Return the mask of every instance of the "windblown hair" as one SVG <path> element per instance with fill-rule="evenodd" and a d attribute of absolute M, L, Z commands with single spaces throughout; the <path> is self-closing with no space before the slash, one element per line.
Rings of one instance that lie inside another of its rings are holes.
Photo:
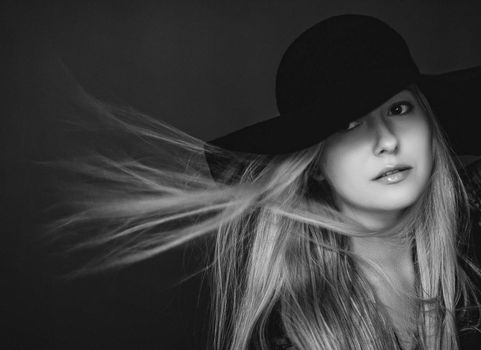
<path fill-rule="evenodd" d="M 268 349 L 271 325 L 276 323 L 297 349 L 343 349 L 383 350 L 400 348 L 392 323 L 359 265 L 363 259 L 350 251 L 350 236 L 396 235 L 411 244 L 415 263 L 417 296 L 411 298 L 417 306 L 415 339 L 421 349 L 458 349 L 456 318 L 471 306 L 478 306 L 473 285 L 465 269 L 477 269 L 464 257 L 463 244 L 469 228 L 467 196 L 452 153 L 427 101 L 415 85 L 411 89 L 427 113 L 431 125 L 434 162 L 430 181 L 417 202 L 405 210 L 399 223 L 384 232 L 371 232 L 343 215 L 334 206 L 328 185 L 317 179 L 322 144 L 292 154 L 268 157 L 231 153 L 211 146 L 168 125 L 128 108 L 112 106 L 97 100 L 79 90 L 82 105 L 101 122 L 117 130 L 122 130 L 149 149 L 141 156 L 93 155 L 64 163 L 66 168 L 82 174 L 85 183 L 70 184 L 66 198 L 72 212 L 49 227 L 55 237 L 72 232 L 87 232 L 72 249 L 107 246 L 110 250 L 77 272 L 84 273 L 124 266 L 143 260 L 198 238 L 206 239 L 214 249 L 207 266 L 212 280 L 213 348 L 241 350 L 252 348 Z M 223 181 L 213 181 L 204 158 L 204 152 L 230 160 L 223 164 Z M 368 261 L 370 267 L 382 276 L 382 268 Z M 462 300 L 462 310 L 457 312 L 457 303 Z M 397 286 L 384 275 L 395 291 Z"/>

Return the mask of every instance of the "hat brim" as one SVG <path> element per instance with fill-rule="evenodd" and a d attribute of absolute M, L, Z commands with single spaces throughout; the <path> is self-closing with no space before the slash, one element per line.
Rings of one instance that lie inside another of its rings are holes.
<path fill-rule="evenodd" d="M 461 155 L 481 155 L 481 128 L 479 127 L 481 119 L 481 110 L 480 106 L 481 98 L 481 65 L 476 67 L 435 75 L 423 75 L 418 84 L 421 90 L 426 97 L 440 124 L 446 133 L 449 140 L 456 154 Z"/>
<path fill-rule="evenodd" d="M 481 155 L 480 134 L 478 127 L 481 116 L 481 65 L 472 68 L 460 70 L 442 74 L 427 74 L 421 75 L 417 84 L 428 100 L 443 129 L 447 132 L 449 140 L 457 154 Z M 282 115 L 265 120 L 246 127 L 210 141 L 209 144 L 231 151 L 254 154 L 277 155 L 295 152 L 315 145 L 321 142 L 332 134 L 332 130 L 327 131 L 323 127 L 323 118 L 316 119 L 298 116 L 300 120 L 309 120 L 309 124 L 305 122 L 293 123 L 296 117 Z M 386 96 L 386 100 L 392 96 Z"/>

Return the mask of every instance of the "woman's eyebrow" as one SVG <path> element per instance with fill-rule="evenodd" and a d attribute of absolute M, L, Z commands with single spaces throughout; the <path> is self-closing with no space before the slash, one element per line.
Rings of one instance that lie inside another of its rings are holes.
<path fill-rule="evenodd" d="M 392 104 L 406 101 L 407 102 L 411 102 L 411 103 L 415 100 L 414 97 L 408 94 L 402 94 L 402 95 L 394 97 L 388 100 L 383 106 L 391 106 Z"/>

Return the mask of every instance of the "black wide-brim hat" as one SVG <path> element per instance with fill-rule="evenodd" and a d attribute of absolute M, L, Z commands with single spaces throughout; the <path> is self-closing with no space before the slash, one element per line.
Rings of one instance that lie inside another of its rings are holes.
<path fill-rule="evenodd" d="M 413 84 L 417 85 L 427 99 L 457 154 L 479 154 L 480 134 L 478 124 L 481 113 L 481 66 L 442 74 L 421 74 L 404 39 L 392 28 L 378 19 L 363 15 L 340 15 L 323 20 L 305 31 L 288 47 L 281 60 L 276 77 L 276 101 L 280 115 L 246 127 L 210 141 L 206 146 L 213 145 L 228 151 L 259 155 L 280 155 L 299 151 L 319 143 L 331 135 L 347 127 L 348 123 L 369 113 L 391 97 Z M 212 175 L 217 178 L 219 166 L 228 165 L 224 154 L 220 159 L 214 153 L 206 151 L 206 156 Z"/>

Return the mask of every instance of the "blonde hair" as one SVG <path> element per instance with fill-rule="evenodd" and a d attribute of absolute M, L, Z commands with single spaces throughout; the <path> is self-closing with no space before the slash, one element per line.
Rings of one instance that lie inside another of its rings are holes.
<path fill-rule="evenodd" d="M 237 350 L 247 349 L 254 344 L 265 350 L 269 345 L 269 329 L 276 321 L 297 349 L 399 349 L 394 328 L 389 318 L 379 305 L 376 294 L 356 264 L 362 257 L 355 256 L 349 249 L 349 236 L 398 234 L 413 246 L 417 279 L 418 300 L 417 341 L 423 349 L 457 349 L 456 303 L 462 297 L 465 309 L 478 304 L 474 296 L 474 288 L 463 266 L 476 269 L 468 259 L 462 266 L 457 259 L 464 259 L 461 249 L 467 227 L 468 204 L 465 190 L 446 140 L 425 98 L 415 86 L 412 90 L 428 114 L 432 130 L 434 163 L 431 179 L 420 199 L 406 211 L 398 224 L 385 232 L 370 232 L 335 209 L 330 199 L 328 186 L 315 180 L 322 143 L 293 154 L 269 157 L 235 154 L 213 147 L 166 124 L 131 109 L 113 106 L 100 102 L 79 89 L 78 97 L 85 110 L 113 129 L 124 131 L 148 149 L 143 156 L 109 155 L 94 153 L 90 156 L 61 163 L 66 168 L 82 175 L 85 182 L 66 185 L 65 200 L 72 213 L 49 226 L 51 237 L 58 238 L 67 233 L 89 230 L 71 249 L 76 250 L 100 246 L 107 246 L 109 251 L 75 272 L 79 274 L 129 265 L 202 237 L 212 242 L 214 255 L 207 265 L 212 280 L 213 348 Z M 205 152 L 222 160 L 223 181 L 213 181 L 204 158 Z M 382 274 L 381 268 L 371 263 L 372 268 Z"/>

